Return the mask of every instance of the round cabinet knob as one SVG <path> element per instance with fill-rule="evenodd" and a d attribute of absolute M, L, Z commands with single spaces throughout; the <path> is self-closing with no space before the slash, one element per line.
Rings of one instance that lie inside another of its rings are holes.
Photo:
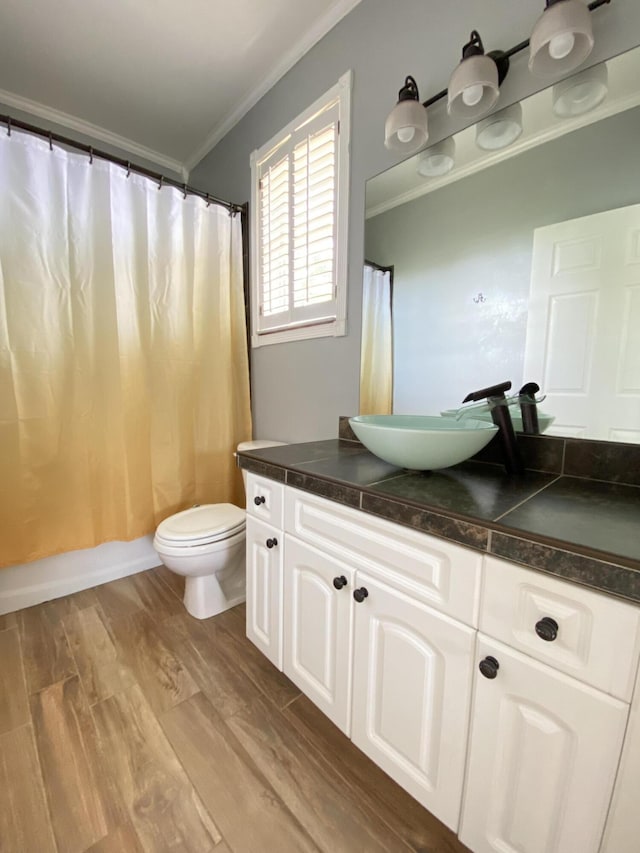
<path fill-rule="evenodd" d="M 557 622 L 552 617 L 544 617 L 535 624 L 535 630 L 537 635 L 543 640 L 549 642 L 553 641 L 557 638 L 559 627 Z"/>
<path fill-rule="evenodd" d="M 266 541 L 266 547 L 270 549 L 278 545 L 277 539 L 275 537 L 273 538 L 268 538 Z"/>
<path fill-rule="evenodd" d="M 479 668 L 482 675 L 488 679 L 492 679 L 496 678 L 499 668 L 499 663 L 493 656 L 486 656 L 479 664 Z"/>
<path fill-rule="evenodd" d="M 354 590 L 353 596 L 357 603 L 361 603 L 367 598 L 369 594 L 367 589 L 364 587 Z"/>
<path fill-rule="evenodd" d="M 254 499 L 254 503 L 256 506 L 260 506 L 261 504 L 265 504 L 266 500 L 265 496 L 259 495 L 261 496 L 256 496 Z"/>
<path fill-rule="evenodd" d="M 340 576 L 333 579 L 333 585 L 338 591 L 347 585 L 347 580 L 345 576 Z"/>

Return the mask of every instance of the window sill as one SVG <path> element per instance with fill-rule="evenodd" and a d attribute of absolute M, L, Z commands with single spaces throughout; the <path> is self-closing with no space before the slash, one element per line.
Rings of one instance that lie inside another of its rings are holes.
<path fill-rule="evenodd" d="M 345 336 L 346 332 L 344 320 L 337 320 L 329 323 L 302 326 L 266 333 L 252 335 L 251 343 L 252 349 L 267 345 L 317 338 Z"/>

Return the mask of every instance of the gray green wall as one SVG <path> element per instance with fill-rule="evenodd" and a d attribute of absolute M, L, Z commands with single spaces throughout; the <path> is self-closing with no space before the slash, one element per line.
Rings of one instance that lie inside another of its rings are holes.
<path fill-rule="evenodd" d="M 383 125 L 407 73 L 415 76 L 423 99 L 446 87 L 449 75 L 472 28 L 479 29 L 487 48 L 507 48 L 528 36 L 544 5 L 543 0 L 429 0 L 399 0 L 364 0 L 285 75 L 191 173 L 190 182 L 219 196 L 240 202 L 250 199 L 249 153 L 262 145 L 332 85 L 349 68 L 353 69 L 349 256 L 348 336 L 267 346 L 253 352 L 251 373 L 255 435 L 297 442 L 336 436 L 338 415 L 358 411 L 361 281 L 364 248 L 364 196 L 366 180 L 398 161 L 383 146 Z M 613 0 L 612 4 L 594 12 L 593 19 L 597 43 L 589 62 L 605 59 L 640 43 L 640 3 L 636 0 Z M 526 69 L 526 55 L 518 56 L 502 89 L 501 107 L 545 86 L 544 82 L 531 77 Z M 429 113 L 432 142 L 461 128 L 449 122 L 441 104 Z"/>
<path fill-rule="evenodd" d="M 638 141 L 640 137 L 640 107 L 580 129 L 366 221 L 365 255 L 381 265 L 394 265 L 394 412 L 436 414 L 445 409 L 459 406 L 467 392 L 510 379 L 516 391 L 525 381 L 543 382 L 540 376 L 523 376 L 523 366 L 534 228 L 640 202 L 640 169 L 638 165 Z M 486 302 L 474 302 L 481 291 Z"/>

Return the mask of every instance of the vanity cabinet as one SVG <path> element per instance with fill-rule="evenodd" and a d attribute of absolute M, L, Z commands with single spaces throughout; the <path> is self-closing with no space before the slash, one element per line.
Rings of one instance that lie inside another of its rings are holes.
<path fill-rule="evenodd" d="M 247 635 L 361 750 L 461 838 L 474 853 L 599 853 L 618 769 L 640 653 L 640 608 L 609 596 L 494 558 L 317 496 L 249 475 L 247 534 Z M 635 799 L 621 783 L 616 797 L 617 813 L 627 822 Z M 608 836 L 617 839 L 626 833 L 620 817 Z M 628 755 L 639 755 L 637 733 Z M 637 778 L 633 767 L 624 779 Z"/>

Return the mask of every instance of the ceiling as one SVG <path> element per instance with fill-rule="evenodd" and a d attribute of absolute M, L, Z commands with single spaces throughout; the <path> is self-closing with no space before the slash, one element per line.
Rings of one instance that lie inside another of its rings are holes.
<path fill-rule="evenodd" d="M 23 110 L 101 140 L 173 171 L 186 174 L 295 62 L 330 30 L 359 0 L 183 0 L 111 0 L 107 3 L 94 0 L 3 0 L 0 36 L 0 102 L 8 107 Z"/>

